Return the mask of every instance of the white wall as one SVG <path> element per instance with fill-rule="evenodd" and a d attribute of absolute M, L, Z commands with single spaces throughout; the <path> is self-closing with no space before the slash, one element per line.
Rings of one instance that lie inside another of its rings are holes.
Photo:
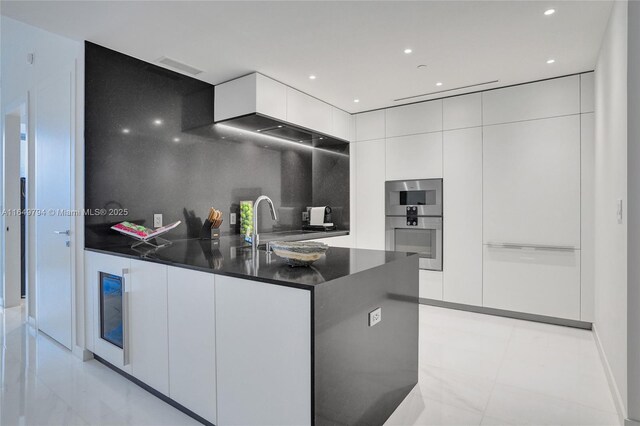
<path fill-rule="evenodd" d="M 595 328 L 617 389 L 617 403 L 622 406 L 622 414 L 626 416 L 627 396 L 627 225 L 626 212 L 627 190 L 627 1 L 615 1 L 597 62 L 595 82 L 595 124 L 596 130 L 595 163 Z M 615 205 L 619 199 L 623 200 L 623 222 L 618 224 Z"/>
<path fill-rule="evenodd" d="M 628 264 L 628 402 L 628 417 L 640 423 L 640 308 L 640 265 L 637 261 L 633 261 Z M 628 258 L 637 260 L 640 256 L 640 123 L 636 118 L 628 121 L 628 191 L 629 201 L 628 211 L 629 215 Z M 628 13 L 628 87 L 628 116 L 637 118 L 640 114 L 640 2 L 630 2 Z"/>
<path fill-rule="evenodd" d="M 65 38 L 6 17 L 2 15 L 0 23 L 1 38 L 0 43 L 2 61 L 0 65 L 1 84 L 0 101 L 3 115 L 6 108 L 23 99 L 28 100 L 29 107 L 28 150 L 30 156 L 27 169 L 31 174 L 35 169 L 34 150 L 34 136 L 35 123 L 33 119 L 36 106 L 34 98 L 35 89 L 54 72 L 59 69 L 75 69 L 76 85 L 75 113 L 76 117 L 75 137 L 76 145 L 73 149 L 72 168 L 72 178 L 76 183 L 72 191 L 72 198 L 81 209 L 84 204 L 83 176 L 84 90 L 84 78 L 83 43 Z M 76 269 L 76 276 L 80 278 L 75 281 L 78 296 L 75 301 L 77 312 L 84 313 L 83 296 L 83 218 L 77 216 L 72 231 L 75 237 L 71 242 L 75 247 L 73 264 Z M 74 328 L 78 329 L 79 340 L 75 343 L 83 346 L 83 314 L 75 316 Z M 34 295 L 35 262 L 29 262 L 29 276 L 28 291 L 30 295 Z M 29 259 L 35 259 L 35 234 L 29 231 Z M 32 317 L 35 312 L 35 297 L 29 297 L 29 313 Z M 34 180 L 31 175 L 28 184 L 28 192 L 30 196 L 35 193 Z M 33 53 L 35 61 L 32 65 L 27 63 L 27 53 Z M 34 217 L 30 217 L 28 226 L 34 230 Z"/>

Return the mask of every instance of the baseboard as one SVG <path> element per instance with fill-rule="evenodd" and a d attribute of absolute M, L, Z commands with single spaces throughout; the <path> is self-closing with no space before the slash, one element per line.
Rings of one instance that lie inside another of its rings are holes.
<path fill-rule="evenodd" d="M 517 319 L 569 327 L 592 330 L 592 323 L 583 321 L 560 318 L 546 316 L 498 309 L 443 301 L 430 299 L 420 298 L 419 301 L 422 304 L 446 308 L 496 316 L 500 316 Z"/>
<path fill-rule="evenodd" d="M 94 359 L 124 377 L 131 381 L 153 395 L 199 422 L 206 426 L 215 426 L 215 425 L 167 396 L 156 390 L 140 380 L 121 370 L 96 354 L 93 354 Z"/>
<path fill-rule="evenodd" d="M 593 330 L 594 338 L 599 355 L 605 371 L 605 375 L 613 398 L 617 413 L 620 419 L 620 424 L 627 426 L 640 426 L 639 423 L 629 419 L 626 419 L 626 411 L 624 405 L 622 396 L 620 393 L 615 379 L 598 334 L 596 325 L 594 323 Z"/>

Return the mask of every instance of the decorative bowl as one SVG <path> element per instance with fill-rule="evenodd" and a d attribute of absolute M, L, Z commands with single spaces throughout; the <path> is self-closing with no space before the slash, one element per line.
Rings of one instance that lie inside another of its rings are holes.
<path fill-rule="evenodd" d="M 285 260 L 290 266 L 308 266 L 323 256 L 329 247 L 329 246 L 323 243 L 310 241 L 271 241 L 269 244 L 274 253 Z"/>

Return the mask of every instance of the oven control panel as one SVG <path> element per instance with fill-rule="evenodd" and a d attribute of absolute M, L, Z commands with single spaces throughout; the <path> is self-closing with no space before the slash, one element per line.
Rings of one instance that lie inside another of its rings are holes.
<path fill-rule="evenodd" d="M 418 210 L 417 206 L 407 206 L 406 209 L 406 222 L 407 226 L 417 226 L 418 224 Z"/>

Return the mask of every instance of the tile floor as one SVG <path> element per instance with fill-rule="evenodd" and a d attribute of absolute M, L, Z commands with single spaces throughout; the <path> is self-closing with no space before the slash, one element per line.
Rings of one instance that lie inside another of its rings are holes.
<path fill-rule="evenodd" d="M 592 335 L 586 331 L 430 307 L 420 306 L 420 382 L 388 421 L 386 425 L 618 425 L 618 420 Z M 196 422 L 95 361 L 81 362 L 60 346 L 24 324 L 24 313 L 19 307 L 0 311 L 1 366 L 0 425 L 192 425 Z"/>

